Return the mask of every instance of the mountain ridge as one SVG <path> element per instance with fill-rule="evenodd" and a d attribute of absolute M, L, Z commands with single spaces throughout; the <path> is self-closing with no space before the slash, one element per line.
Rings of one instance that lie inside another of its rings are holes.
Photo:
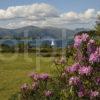
<path fill-rule="evenodd" d="M 44 38 L 48 37 L 56 39 L 61 39 L 65 38 L 72 37 L 78 32 L 82 31 L 86 31 L 90 29 L 78 28 L 74 30 L 69 29 L 65 29 L 53 27 L 46 27 L 42 28 L 44 27 L 41 28 L 36 26 L 26 26 L 24 27 L 14 29 L 0 28 L 0 36 L 1 40 L 2 38 L 6 38 L 21 39 L 25 39 L 26 38 L 31 39 L 29 38 L 34 39 L 36 39 L 41 38 L 39 39 L 46 37 Z"/>

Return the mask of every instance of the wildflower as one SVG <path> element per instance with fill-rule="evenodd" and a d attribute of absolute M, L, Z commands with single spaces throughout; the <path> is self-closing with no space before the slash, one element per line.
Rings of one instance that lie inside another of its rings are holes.
<path fill-rule="evenodd" d="M 39 84 L 35 82 L 35 83 L 32 84 L 32 90 L 37 90 L 39 88 Z"/>
<path fill-rule="evenodd" d="M 85 42 L 89 39 L 89 35 L 86 33 L 81 34 L 83 35 L 79 35 L 75 36 L 74 41 L 75 41 L 74 46 L 75 47 L 80 47 L 81 43 L 84 42 Z"/>
<path fill-rule="evenodd" d="M 86 95 L 86 91 L 85 90 L 84 85 L 80 84 L 79 87 L 78 93 L 78 97 L 82 97 Z"/>
<path fill-rule="evenodd" d="M 45 80 L 45 81 L 49 79 L 50 78 L 48 74 L 46 73 L 44 74 L 40 74 L 39 76 L 39 80 Z"/>
<path fill-rule="evenodd" d="M 80 50 L 78 48 L 75 56 L 75 60 L 80 62 L 81 60 L 82 62 L 83 56 Z"/>
<path fill-rule="evenodd" d="M 94 44 L 95 44 L 95 40 L 91 39 L 90 38 L 89 43 Z"/>
<path fill-rule="evenodd" d="M 74 42 L 75 40 L 74 47 L 79 47 L 81 45 L 82 41 L 82 36 L 81 35 L 77 35 L 76 37 L 75 35 Z"/>
<path fill-rule="evenodd" d="M 100 62 L 100 55 L 96 52 L 94 53 L 92 53 L 89 58 L 89 61 L 93 63 L 96 62 Z"/>
<path fill-rule="evenodd" d="M 80 75 L 90 75 L 92 72 L 92 67 L 90 66 L 82 66 L 84 67 L 80 67 L 79 70 L 78 70 Z"/>
<path fill-rule="evenodd" d="M 38 80 L 39 78 L 39 74 L 35 73 L 33 73 L 29 76 L 34 80 Z"/>
<path fill-rule="evenodd" d="M 89 38 L 89 35 L 87 33 L 83 33 L 82 36 L 82 41 L 86 42 Z"/>
<path fill-rule="evenodd" d="M 97 85 L 100 85 L 100 77 L 96 77 L 95 81 Z"/>
<path fill-rule="evenodd" d="M 31 78 L 35 80 L 48 80 L 50 77 L 47 73 L 37 74 L 38 73 L 34 73 L 30 75 Z"/>
<path fill-rule="evenodd" d="M 80 78 L 75 76 L 73 78 L 72 76 L 69 80 L 69 85 L 79 85 L 80 83 Z"/>
<path fill-rule="evenodd" d="M 80 66 L 79 63 L 76 63 L 70 67 L 69 67 L 65 70 L 70 73 L 72 73 L 77 72 Z"/>
<path fill-rule="evenodd" d="M 44 95 L 47 97 L 51 97 L 53 95 L 52 91 L 47 90 L 47 91 L 44 92 Z"/>
<path fill-rule="evenodd" d="M 25 83 L 25 84 L 22 85 L 21 88 L 22 91 L 27 91 L 29 89 L 29 85 Z"/>
<path fill-rule="evenodd" d="M 91 39 L 88 43 L 87 46 L 87 50 L 89 54 L 93 53 L 97 50 L 96 49 L 95 41 Z"/>
<path fill-rule="evenodd" d="M 81 92 L 78 92 L 78 97 L 83 97 L 84 96 L 84 92 L 83 91 L 79 91 Z"/>
<path fill-rule="evenodd" d="M 97 47 L 96 51 L 98 54 L 99 56 L 100 54 L 100 47 Z"/>
<path fill-rule="evenodd" d="M 97 91 L 91 91 L 90 94 L 91 97 L 98 97 L 99 96 L 99 92 Z"/>

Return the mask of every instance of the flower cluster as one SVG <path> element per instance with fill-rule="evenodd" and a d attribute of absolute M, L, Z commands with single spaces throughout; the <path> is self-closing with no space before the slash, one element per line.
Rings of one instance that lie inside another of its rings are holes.
<path fill-rule="evenodd" d="M 69 80 L 69 85 L 79 85 L 80 83 L 80 78 L 75 76 L 76 77 L 71 77 Z"/>
<path fill-rule="evenodd" d="M 34 80 L 42 80 L 46 81 L 51 78 L 50 77 L 47 73 L 45 73 L 39 74 L 35 73 L 33 73 L 29 76 Z"/>
<path fill-rule="evenodd" d="M 83 43 L 81 42 L 85 42 L 88 41 L 89 37 L 90 36 L 85 33 L 81 34 L 83 35 L 76 35 L 74 41 L 75 41 L 74 46 L 75 47 L 81 47 L 79 46 Z"/>
<path fill-rule="evenodd" d="M 99 74 L 99 70 L 95 70 L 96 66 L 98 68 L 100 63 L 100 47 L 96 47 L 96 43 L 95 40 L 89 38 L 89 35 L 82 33 L 84 34 L 78 35 L 76 35 L 74 41 L 75 41 L 74 46 L 77 50 L 77 56 L 79 59 L 78 58 L 78 63 L 73 64 L 73 65 L 66 68 L 65 68 L 64 72 L 65 71 L 64 77 L 67 77 L 68 82 L 69 86 L 74 86 L 75 90 L 74 91 L 75 94 L 78 94 L 74 96 L 78 97 L 77 96 L 80 98 L 88 97 L 89 99 L 94 98 L 98 98 L 100 96 L 99 89 L 100 81 L 100 77 L 96 77 L 95 76 L 97 76 Z M 92 89 L 91 91 L 92 87 L 93 86 L 97 88 L 94 88 L 94 92 Z M 95 77 L 94 81 L 93 79 Z M 96 65 L 95 64 L 96 62 Z"/>
<path fill-rule="evenodd" d="M 90 94 L 91 98 L 99 96 L 99 92 L 97 91 L 91 91 Z"/>
<path fill-rule="evenodd" d="M 51 97 L 53 94 L 53 92 L 48 90 L 44 92 L 44 95 L 47 97 Z"/>
<path fill-rule="evenodd" d="M 79 74 L 82 75 L 87 75 L 85 76 L 91 75 L 91 74 L 93 70 L 94 69 L 90 66 L 82 66 L 84 67 L 80 67 L 79 70 Z"/>
<path fill-rule="evenodd" d="M 37 94 L 38 91 L 42 90 L 42 92 L 41 93 L 39 92 L 40 94 L 38 94 L 39 95 L 41 94 L 41 96 L 44 95 L 44 97 L 49 97 L 53 95 L 52 91 L 49 91 L 49 90 L 47 91 L 47 87 L 45 86 L 48 83 L 49 80 L 51 80 L 51 78 L 50 75 L 46 73 L 41 73 L 41 74 L 38 74 L 38 73 L 32 73 L 29 76 L 32 79 L 32 84 L 31 85 L 29 85 L 25 83 L 24 85 L 21 86 L 21 92 L 22 92 L 22 95 L 24 100 L 24 97 L 28 99 L 28 98 L 30 98 L 31 96 L 34 93 L 34 94 Z M 34 97 L 33 98 L 37 98 L 37 95 L 34 95 Z M 28 98 L 27 98 L 27 95 L 28 95 Z M 30 99 L 29 99 L 30 100 Z"/>
<path fill-rule="evenodd" d="M 96 77 L 95 80 L 97 85 L 100 85 L 100 77 Z"/>
<path fill-rule="evenodd" d="M 80 97 L 84 97 L 84 93 L 85 92 L 81 91 L 79 92 L 78 93 L 79 98 Z"/>
<path fill-rule="evenodd" d="M 93 54 L 92 52 L 89 58 L 89 60 L 91 63 L 100 62 L 100 55 L 96 50 Z"/>
<path fill-rule="evenodd" d="M 89 54 L 94 53 L 96 51 L 96 47 L 95 42 L 93 39 L 90 39 L 87 45 L 87 49 Z"/>
<path fill-rule="evenodd" d="M 80 67 L 80 64 L 79 63 L 75 63 L 75 64 L 71 66 L 66 68 L 65 71 L 71 73 L 77 72 Z"/>

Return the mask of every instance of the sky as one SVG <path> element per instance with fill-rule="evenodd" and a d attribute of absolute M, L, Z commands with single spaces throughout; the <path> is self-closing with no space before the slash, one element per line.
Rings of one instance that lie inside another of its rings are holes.
<path fill-rule="evenodd" d="M 47 26 L 63 28 L 71 28 L 69 29 L 76 28 L 90 28 L 94 27 L 96 19 L 97 19 L 97 15 L 99 15 L 100 13 L 100 0 L 0 0 L 0 27 L 7 28 L 17 28 L 31 25 L 41 27 L 47 27 Z"/>

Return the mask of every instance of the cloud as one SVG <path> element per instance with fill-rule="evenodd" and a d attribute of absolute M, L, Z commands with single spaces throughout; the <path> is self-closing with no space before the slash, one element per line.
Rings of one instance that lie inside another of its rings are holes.
<path fill-rule="evenodd" d="M 85 12 L 81 13 L 71 12 L 73 11 L 65 13 L 61 15 L 61 18 L 68 21 L 79 21 L 93 19 L 91 18 L 95 19 L 97 15 L 97 11 L 96 13 L 95 9 L 87 9 Z"/>
<path fill-rule="evenodd" d="M 87 9 L 86 11 L 79 13 L 72 11 L 71 11 L 64 13 L 60 13 L 60 11 L 59 11 L 54 7 L 48 4 L 42 3 L 34 3 L 36 4 L 29 5 L 19 6 L 9 7 L 6 9 L 0 9 L 0 21 L 4 21 L 5 24 L 1 25 L 0 26 L 10 28 L 16 28 L 26 26 L 32 25 L 42 27 L 48 26 L 57 27 L 65 27 L 67 28 L 69 26 L 87 26 L 93 24 L 91 25 L 95 24 L 95 21 L 98 14 L 100 14 L 100 11 L 96 11 L 95 9 Z"/>
<path fill-rule="evenodd" d="M 98 11 L 97 14 L 98 15 L 100 16 L 100 11 Z"/>
<path fill-rule="evenodd" d="M 83 18 L 88 19 L 97 17 L 96 16 L 96 14 L 95 9 L 89 9 L 85 11 L 83 15 Z"/>
<path fill-rule="evenodd" d="M 1 9 L 0 10 L 0 19 L 7 19 L 19 17 L 19 18 L 22 17 L 23 17 L 23 18 L 32 16 L 35 17 L 56 17 L 58 14 L 57 10 L 52 6 L 48 5 L 49 4 L 41 3 L 42 4 L 35 3 L 37 4 L 28 5 L 20 6 L 10 7 L 5 10 Z"/>

